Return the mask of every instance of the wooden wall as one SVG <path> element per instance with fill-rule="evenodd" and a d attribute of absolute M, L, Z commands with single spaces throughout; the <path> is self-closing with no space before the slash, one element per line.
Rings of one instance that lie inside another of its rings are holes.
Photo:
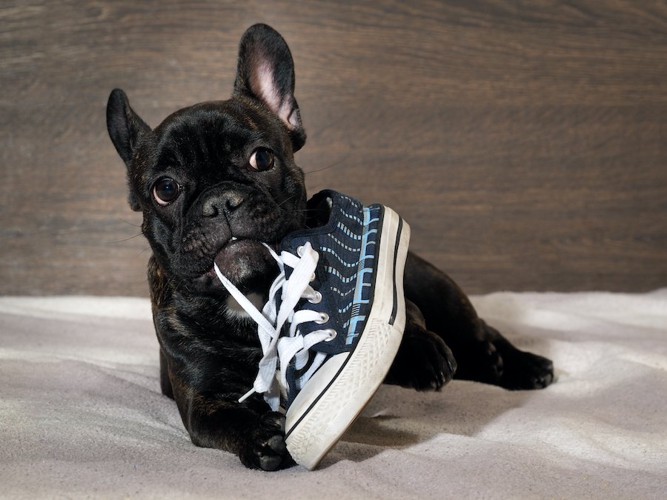
<path fill-rule="evenodd" d="M 145 263 L 150 253 L 139 231 L 140 220 L 126 205 L 124 167 L 111 145 L 105 129 L 105 103 L 111 88 L 125 88 L 135 109 L 154 127 L 174 109 L 200 101 L 228 97 L 233 80 L 238 39 L 247 26 L 260 21 L 270 23 L 284 35 L 293 50 L 297 73 L 297 95 L 310 139 L 296 160 L 306 170 L 310 192 L 329 186 L 369 202 L 380 201 L 397 209 L 413 226 L 412 248 L 450 273 L 471 294 L 501 290 L 591 290 L 642 291 L 667 285 L 667 2 L 585 1 L 315 1 L 75 1 L 39 2 L 24 0 L 0 5 L 0 294 L 65 294 L 146 295 Z"/>

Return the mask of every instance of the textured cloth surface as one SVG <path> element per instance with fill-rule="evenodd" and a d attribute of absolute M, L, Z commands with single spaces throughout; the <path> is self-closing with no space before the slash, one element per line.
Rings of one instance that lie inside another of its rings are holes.
<path fill-rule="evenodd" d="M 511 392 L 473 382 L 453 381 L 439 393 L 420 393 L 384 385 L 360 417 L 314 473 L 299 467 L 275 473 L 246 470 L 232 454 L 193 446 L 182 425 L 174 402 L 160 395 L 157 350 L 148 301 L 143 299 L 78 297 L 34 298 L 0 298 L 0 496 L 9 498 L 88 497 L 180 498 L 197 497 L 234 498 L 397 498 L 663 498 L 667 489 L 667 289 L 640 295 L 597 293 L 560 294 L 500 293 L 472 298 L 481 315 L 520 347 L 553 358 L 560 380 L 544 391 Z"/>

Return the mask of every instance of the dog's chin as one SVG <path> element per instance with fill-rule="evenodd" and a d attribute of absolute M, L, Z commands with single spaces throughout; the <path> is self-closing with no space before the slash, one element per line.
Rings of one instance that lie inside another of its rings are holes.
<path fill-rule="evenodd" d="M 259 241 L 247 239 L 236 239 L 229 242 L 219 251 L 214 260 L 222 274 L 240 289 L 254 288 L 257 284 L 261 286 L 274 279 L 277 272 L 277 265 L 267 248 Z M 207 274 L 212 278 L 211 285 L 215 288 L 222 286 L 213 267 Z"/>

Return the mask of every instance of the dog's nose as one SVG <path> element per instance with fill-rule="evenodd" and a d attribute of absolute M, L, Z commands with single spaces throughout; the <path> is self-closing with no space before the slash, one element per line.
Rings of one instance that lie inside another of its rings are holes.
<path fill-rule="evenodd" d="M 225 213 L 231 213 L 240 207 L 243 203 L 245 199 L 241 193 L 235 192 L 227 192 L 209 197 L 202 206 L 202 215 L 205 217 L 216 217 Z"/>

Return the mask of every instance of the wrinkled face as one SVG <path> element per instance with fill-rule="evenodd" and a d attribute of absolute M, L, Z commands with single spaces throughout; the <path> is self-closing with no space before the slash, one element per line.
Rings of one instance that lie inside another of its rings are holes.
<path fill-rule="evenodd" d="M 289 136 L 281 121 L 273 114 L 245 98 L 234 98 L 228 101 L 199 104 L 176 112 L 154 130 L 142 135 L 136 146 L 135 154 L 128 172 L 131 193 L 139 204 L 144 216 L 143 231 L 150 242 L 157 262 L 170 278 L 197 289 L 219 287 L 212 267 L 215 261 L 224 274 L 241 289 L 252 290 L 256 283 L 263 283 L 276 272 L 275 263 L 263 243 L 274 246 L 288 233 L 303 226 L 305 199 L 302 171 L 295 165 Z"/>

